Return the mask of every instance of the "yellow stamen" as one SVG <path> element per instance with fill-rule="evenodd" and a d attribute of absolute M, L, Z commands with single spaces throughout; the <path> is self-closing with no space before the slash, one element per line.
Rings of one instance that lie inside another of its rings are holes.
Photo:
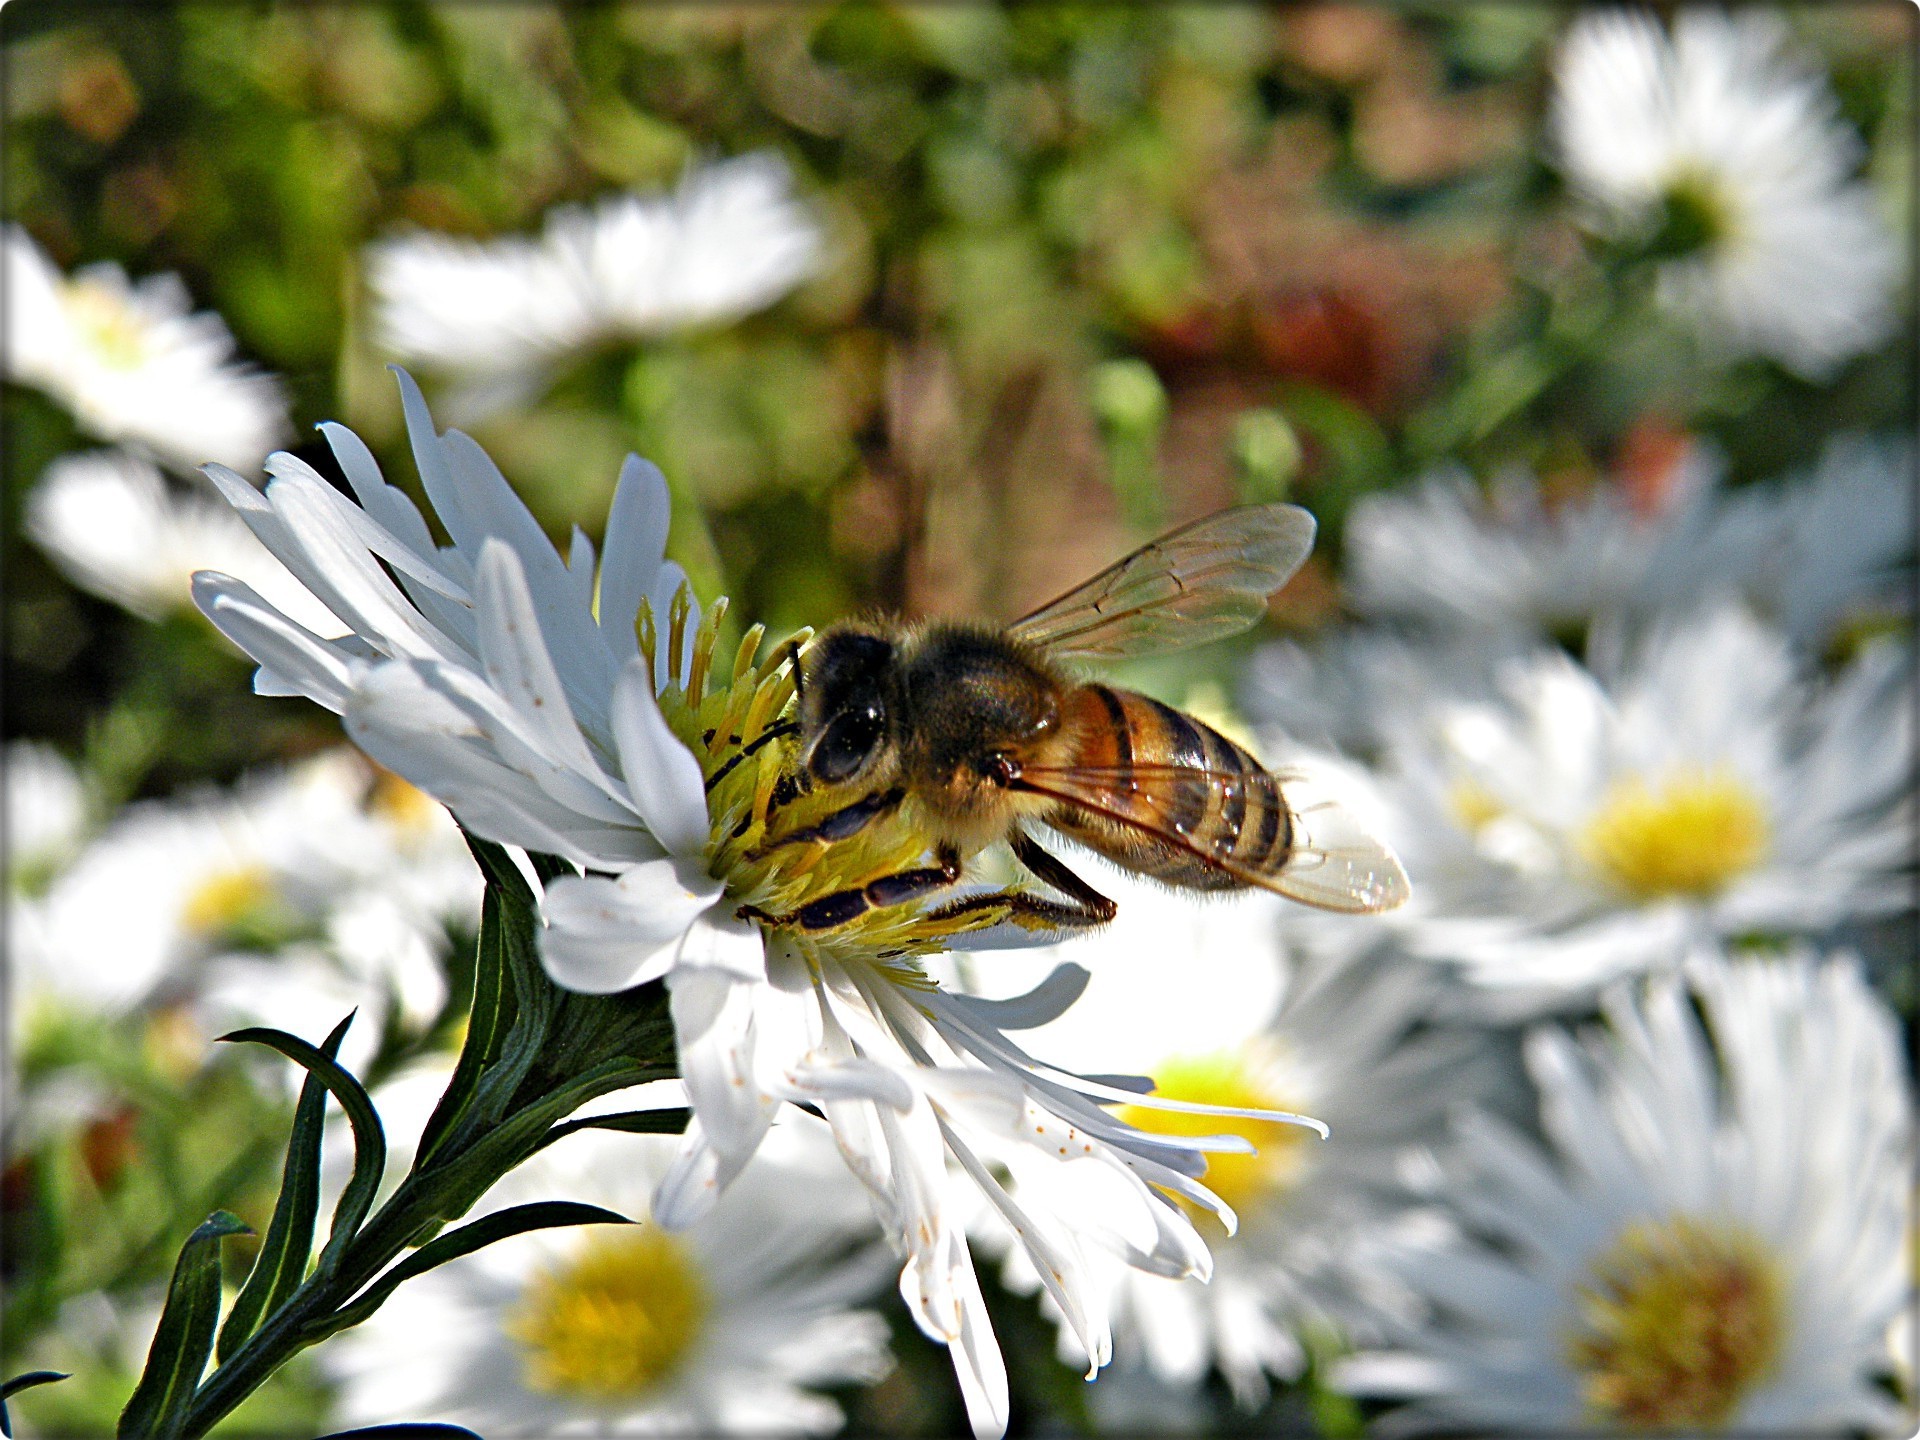
<path fill-rule="evenodd" d="M 1684 1216 L 1665 1222 L 1631 1225 L 1591 1268 L 1591 1281 L 1579 1290 L 1578 1319 L 1566 1342 L 1569 1362 L 1579 1374 L 1582 1397 L 1599 1426 L 1643 1431 L 1723 1427 L 1735 1416 L 1741 1403 L 1774 1368 L 1785 1337 L 1787 1316 L 1781 1284 L 1764 1248 L 1745 1232 L 1704 1224 Z"/>
<path fill-rule="evenodd" d="M 1472 778 L 1463 776 L 1456 780 L 1448 790 L 1447 803 L 1460 827 L 1470 834 L 1477 833 L 1481 828 L 1504 815 L 1508 807 L 1486 787 Z"/>
<path fill-rule="evenodd" d="M 98 355 L 111 367 L 124 370 L 136 369 L 149 358 L 146 331 L 123 296 L 93 280 L 79 280 L 65 286 L 64 301 L 69 317 L 91 340 Z"/>
<path fill-rule="evenodd" d="M 1730 772 L 1678 773 L 1655 788 L 1636 776 L 1617 782 L 1603 797 L 1580 838 L 1580 849 L 1607 883 L 1637 899 L 1711 896 L 1764 859 L 1769 840 L 1768 818 L 1763 801 L 1745 782 Z"/>
<path fill-rule="evenodd" d="M 1115 1117 L 1150 1133 L 1187 1137 L 1229 1134 L 1243 1137 L 1255 1145 L 1255 1153 L 1210 1153 L 1203 1183 L 1237 1212 L 1245 1212 L 1259 1202 L 1296 1184 L 1307 1158 L 1304 1143 L 1310 1133 L 1302 1127 L 1281 1122 L 1170 1112 L 1131 1104 L 1117 1109 Z M 1176 1058 L 1154 1068 L 1157 1094 L 1178 1100 L 1237 1108 L 1291 1109 L 1260 1073 L 1260 1057 L 1249 1053 L 1223 1052 L 1204 1056 Z M 1212 1216 L 1189 1205 L 1190 1214 L 1219 1226 Z"/>
<path fill-rule="evenodd" d="M 376 775 L 367 797 L 368 810 L 385 820 L 397 830 L 411 837 L 419 837 L 428 832 L 442 812 L 440 804 L 422 791 L 392 772 L 381 768 Z"/>
<path fill-rule="evenodd" d="M 254 864 L 217 872 L 207 877 L 188 894 L 181 908 L 180 923 L 187 930 L 203 937 L 232 933 L 271 909 L 276 897 L 273 880 L 264 866 Z"/>
<path fill-rule="evenodd" d="M 569 1262 L 535 1279 L 506 1323 L 507 1334 L 521 1346 L 526 1382 L 531 1389 L 587 1400 L 612 1401 L 639 1397 L 676 1375 L 698 1343 L 711 1306 L 704 1280 L 682 1242 L 650 1225 L 612 1238 L 594 1238 Z"/>

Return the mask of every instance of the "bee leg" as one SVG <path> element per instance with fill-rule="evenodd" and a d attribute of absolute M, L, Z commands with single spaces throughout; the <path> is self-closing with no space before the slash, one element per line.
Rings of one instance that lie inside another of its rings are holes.
<path fill-rule="evenodd" d="M 775 915 L 754 906 L 743 906 L 736 912 L 739 918 L 757 920 L 768 925 L 794 927 L 807 931 L 831 930 L 848 923 L 869 910 L 895 905 L 958 882 L 962 872 L 959 854 L 952 846 L 942 846 L 936 853 L 937 865 L 884 875 L 860 887 L 834 892 L 784 915 Z"/>
<path fill-rule="evenodd" d="M 1083 923 L 1098 924 L 1110 922 L 1117 914 L 1118 904 L 1096 890 L 1056 857 L 1045 851 L 1023 830 L 1015 830 L 1011 845 L 1015 857 L 1038 878 L 1070 898 L 1091 918 Z"/>
<path fill-rule="evenodd" d="M 1037 897 L 1021 891 L 1002 891 L 971 896 L 933 910 L 927 918 L 936 922 L 948 921 L 984 911 L 1004 910 L 1015 923 L 1032 930 L 1070 930 L 1091 929 L 1108 923 L 1112 913 L 1078 903 L 1065 903 Z"/>
<path fill-rule="evenodd" d="M 815 824 L 782 836 L 756 850 L 755 859 L 779 847 L 806 842 L 834 842 L 848 839 L 874 820 L 897 809 L 905 797 L 905 790 L 897 788 L 872 795 L 834 812 Z"/>

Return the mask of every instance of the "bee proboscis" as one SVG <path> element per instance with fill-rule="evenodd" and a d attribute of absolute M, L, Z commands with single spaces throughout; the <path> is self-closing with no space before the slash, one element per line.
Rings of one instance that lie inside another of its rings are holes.
<path fill-rule="evenodd" d="M 1146 695 L 1084 679 L 1073 668 L 1081 662 L 1171 652 L 1234 634 L 1250 626 L 1311 551 L 1316 523 L 1304 508 L 1275 504 L 1228 508 L 1175 530 L 1007 627 L 946 621 L 913 624 L 849 620 L 829 626 L 796 659 L 799 785 L 836 801 L 824 820 L 770 838 L 769 846 L 846 840 L 877 819 L 908 809 L 935 861 L 813 900 L 789 915 L 752 914 L 763 922 L 811 931 L 835 930 L 875 906 L 896 904 L 954 886 L 977 853 L 1004 839 L 1020 863 L 1059 898 L 1020 888 L 966 896 L 932 912 L 938 918 L 997 908 L 1028 929 L 1065 931 L 1107 923 L 1118 907 L 1035 840 L 1031 828 L 1045 825 L 1129 870 L 1178 887 L 1209 891 L 1260 887 L 1324 909 L 1356 913 L 1389 910 L 1408 898 L 1409 882 L 1393 853 L 1312 780 L 1296 772 L 1270 772 L 1248 752 L 1199 720 Z"/>

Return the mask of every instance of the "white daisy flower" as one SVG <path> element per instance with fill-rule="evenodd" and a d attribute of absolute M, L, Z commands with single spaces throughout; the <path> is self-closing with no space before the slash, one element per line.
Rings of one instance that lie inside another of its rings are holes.
<path fill-rule="evenodd" d="M 1607 1033 L 1581 1042 L 1548 1027 L 1527 1038 L 1549 1155 L 1515 1129 L 1485 1116 L 1471 1117 L 1442 1163 L 1455 1226 L 1412 1226 L 1378 1246 L 1379 1259 L 1425 1304 L 1388 1346 L 1350 1358 L 1336 1378 L 1360 1393 L 1411 1400 L 1390 1422 L 1404 1429 L 1772 1434 L 1903 1433 L 1913 1420 L 1874 1381 L 1887 1368 L 1885 1329 L 1908 1293 L 1900 1268 L 1909 1216 L 1913 1121 L 1897 1022 L 1848 961 L 1733 961 L 1703 953 L 1686 970 L 1707 1022 L 1696 1019 L 1687 988 L 1672 974 L 1606 996 Z"/>
<path fill-rule="evenodd" d="M 1120 1116 L 1152 1132 L 1195 1136 L 1224 1128 L 1251 1141 L 1257 1152 L 1214 1156 L 1206 1182 L 1240 1216 L 1240 1230 L 1230 1237 L 1195 1211 L 1212 1248 L 1215 1269 L 1206 1287 L 1185 1284 L 1106 1261 L 1097 1268 L 1115 1320 L 1117 1363 L 1144 1369 L 1165 1386 L 1192 1388 L 1217 1366 L 1241 1404 L 1256 1405 L 1268 1395 L 1268 1376 L 1295 1379 L 1304 1366 L 1303 1326 L 1368 1325 L 1368 1311 L 1348 1262 L 1356 1240 L 1394 1208 L 1412 1147 L 1439 1138 L 1444 1111 L 1485 1088 L 1480 1034 L 1418 1028 L 1431 1010 L 1436 978 L 1428 966 L 1378 949 L 1357 958 L 1310 951 L 1283 902 L 1263 894 L 1202 906 L 1080 854 L 1075 867 L 1121 904 L 1125 923 L 1061 950 L 1093 973 L 1085 997 L 1065 1015 L 1035 1032 L 1034 1041 L 1070 1067 L 1117 1063 L 1153 1076 L 1158 1094 L 1215 1105 L 1308 1111 L 1328 1121 L 1327 1140 L 1268 1122 L 1127 1109 Z M 1010 1162 L 1019 1199 L 1054 1179 L 1015 1155 Z M 1009 1284 L 1034 1289 L 1031 1268 L 1018 1252 L 1009 1260 Z M 1071 1329 L 1062 1329 L 1065 1357 L 1085 1363 Z"/>
<path fill-rule="evenodd" d="M 778 1126 L 769 1143 L 710 1213 L 691 1228 L 576 1226 L 506 1240 L 403 1285 L 371 1318 L 324 1346 L 320 1361 L 337 1385 L 336 1421 L 346 1425 L 433 1420 L 469 1425 L 490 1436 L 824 1434 L 839 1429 L 843 1413 L 818 1387 L 873 1382 L 890 1369 L 885 1322 L 875 1311 L 853 1308 L 885 1281 L 884 1253 L 862 1243 L 872 1235 L 870 1215 L 823 1133 L 815 1123 Z M 672 1161 L 671 1140 L 583 1131 L 512 1171 L 476 1208 L 479 1215 L 516 1203 L 566 1198 L 644 1216 L 649 1189 Z"/>
<path fill-rule="evenodd" d="M 672 193 L 616 195 L 589 207 L 562 206 L 549 213 L 540 238 L 508 237 L 484 242 L 429 234 L 401 235 L 370 246 L 367 263 L 379 341 L 388 352 L 405 361 L 484 381 L 476 397 L 534 388 L 539 373 L 562 356 L 606 341 L 638 338 L 740 317 L 770 305 L 806 277 L 816 262 L 821 236 L 818 223 L 793 193 L 788 165 L 773 152 L 757 152 L 690 171 Z"/>
<path fill-rule="evenodd" d="M 1344 585 L 1349 602 L 1364 615 L 1409 619 L 1425 627 L 1524 635 L 1578 632 L 1595 617 L 1632 606 L 1665 530 L 1662 517 L 1638 513 L 1621 488 L 1597 485 L 1587 495 L 1550 508 L 1535 477 L 1513 469 L 1499 475 L 1484 489 L 1464 470 L 1443 470 L 1405 491 L 1376 491 L 1357 501 L 1346 524 Z M 1670 503 L 1681 508 L 1711 480 L 1696 451 L 1676 479 Z"/>
<path fill-rule="evenodd" d="M 1671 619 L 1628 646 L 1611 630 L 1595 633 L 1591 671 L 1553 647 L 1523 653 L 1426 651 L 1377 643 L 1362 649 L 1401 657 L 1396 666 L 1376 657 L 1356 692 L 1371 707 L 1358 729 L 1370 730 L 1384 822 L 1413 880 L 1414 902 L 1388 921 L 1416 953 L 1456 963 L 1488 1003 L 1519 1013 L 1543 1004 L 1580 1002 L 1605 981 L 1661 961 L 1689 938 L 1819 934 L 1847 922 L 1898 912 L 1911 903 L 1902 868 L 1912 863 L 1913 678 L 1907 649 L 1891 642 L 1869 647 L 1830 681 L 1807 680 L 1783 638 L 1730 604 Z"/>
<path fill-rule="evenodd" d="M 1841 118 L 1826 79 L 1789 48 L 1781 18 L 1756 8 L 1728 12 L 1683 7 L 1669 36 L 1651 15 L 1634 9 L 1583 13 L 1568 29 L 1557 56 L 1550 126 L 1558 161 L 1593 230 L 1656 258 L 1658 300 L 1712 343 L 1734 354 L 1760 353 L 1816 380 L 1883 338 L 1895 318 L 1891 301 L 1902 257 L 1867 185 L 1852 180 L 1863 147 Z"/>
<path fill-rule="evenodd" d="M 231 465 L 254 466 L 287 431 L 286 402 L 275 379 L 234 361 L 235 342 L 223 321 L 211 312 L 192 313 L 190 298 L 178 277 L 168 273 L 133 284 L 118 265 L 95 264 L 64 278 L 20 227 L 8 226 L 0 236 L 7 303 L 4 364 L 8 378 L 44 391 L 68 409 L 82 426 L 102 439 L 148 448 L 165 462 L 187 470 L 210 457 Z"/>
<path fill-rule="evenodd" d="M 1549 507 L 1536 477 L 1509 470 L 1484 490 L 1465 472 L 1444 470 L 1406 491 L 1375 492 L 1357 502 L 1347 522 L 1345 585 L 1349 602 L 1364 615 L 1408 622 L 1426 630 L 1519 639 L 1539 634 L 1575 638 L 1604 617 L 1646 617 L 1690 606 L 1716 593 L 1736 594 L 1802 645 L 1818 648 L 1839 632 L 1896 617 L 1905 606 L 1900 566 L 1911 559 L 1914 516 L 1911 451 L 1907 444 L 1844 435 L 1828 445 L 1812 475 L 1724 489 L 1718 459 L 1691 446 L 1657 510 L 1644 510 L 1616 483 L 1602 483 L 1582 497 Z"/>
<path fill-rule="evenodd" d="M 86 826 L 88 806 L 86 788 L 78 773 L 59 751 L 43 742 L 10 741 L 0 762 L 0 797 L 4 802 L 4 829 L 0 834 L 4 849 L 9 898 L 17 890 L 33 890 L 58 871 L 77 849 Z"/>
<path fill-rule="evenodd" d="M 371 1012 L 347 1041 L 350 1059 L 370 1056 L 389 1002 L 416 1024 L 432 1018 L 444 1001 L 447 928 L 477 929 L 480 877 L 449 819 L 424 816 L 425 798 L 395 800 L 405 818 L 389 819 L 382 793 L 403 787 L 395 777 L 377 781 L 360 757 L 341 751 L 316 757 L 286 772 L 254 775 L 235 791 L 130 805 L 40 896 L 14 905 L 9 943 L 21 983 L 15 995 L 16 1034 L 60 1013 L 121 1012 L 152 1001 L 184 1001 L 207 1031 L 252 1022 L 303 1028 L 315 1010 L 338 1015 L 358 1006 Z"/>
<path fill-rule="evenodd" d="M 228 505 L 213 497 L 173 488 L 150 461 L 126 451 L 113 450 L 67 455 L 49 466 L 26 499 L 25 531 L 73 584 L 151 621 L 176 610 L 191 610 L 191 575 L 208 567 L 239 576 L 305 626 L 338 629 L 331 617 L 246 528 Z"/>
<path fill-rule="evenodd" d="M 662 561 L 669 506 L 660 472 L 630 456 L 617 488 L 598 575 L 592 545 L 578 532 L 565 562 L 478 446 L 460 431 L 437 434 L 416 386 L 400 376 L 413 454 L 452 545 L 438 549 L 413 504 L 384 481 L 364 444 L 340 426 L 322 426 L 363 508 L 355 506 L 291 455 L 271 456 L 265 496 L 219 466 L 208 471 L 260 537 L 355 633 L 331 642 L 296 624 L 231 576 L 196 576 L 196 596 L 215 624 L 262 663 L 257 689 L 303 694 L 343 714 L 349 733 L 371 756 L 443 801 L 472 832 L 503 844 L 555 854 L 591 873 L 558 878 L 543 891 L 542 958 L 559 984 L 598 993 L 666 979 L 692 1121 L 654 1200 L 655 1217 L 672 1229 L 696 1222 L 750 1159 L 785 1101 L 818 1107 L 880 1211 L 884 1230 L 907 1260 L 901 1286 L 918 1324 L 951 1349 L 974 1427 L 991 1435 L 1007 1424 L 1007 1383 L 963 1232 L 975 1188 L 1007 1215 L 1097 1367 L 1111 1350 L 1104 1316 L 1085 1303 L 1086 1244 L 1107 1245 L 1161 1275 L 1205 1275 L 1210 1258 L 1174 1195 L 1230 1218 L 1231 1212 L 1198 1182 L 1207 1150 L 1245 1148 L 1243 1139 L 1148 1135 L 1112 1117 L 1106 1102 L 1196 1109 L 1037 1062 L 1005 1034 L 1056 1017 L 1076 998 L 1085 972 L 1063 971 L 1018 1001 L 984 1002 L 936 985 L 917 958 L 956 940 L 1031 939 L 987 909 L 941 920 L 911 901 L 873 905 L 846 925 L 815 935 L 742 917 L 789 915 L 815 900 L 931 863 L 926 838 L 896 813 L 831 846 L 763 846 L 771 818 L 804 826 L 825 817 L 832 799 L 779 784 L 793 764 L 791 646 L 759 660 L 760 628 L 750 631 L 731 664 L 716 664 L 714 640 L 724 601 L 702 613 L 677 567 Z M 1023 1146 L 1074 1178 L 1072 1212 L 1027 1211 L 1010 1196 L 982 1157 Z"/>

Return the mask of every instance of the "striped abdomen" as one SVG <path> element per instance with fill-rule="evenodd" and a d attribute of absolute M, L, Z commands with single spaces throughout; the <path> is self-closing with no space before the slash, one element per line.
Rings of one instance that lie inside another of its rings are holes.
<path fill-rule="evenodd" d="M 1200 721 L 1145 695 L 1096 684 L 1076 688 L 1066 700 L 1063 731 L 1076 738 L 1073 759 L 1057 769 L 1032 773 L 1034 788 L 1061 801 L 1044 822 L 1126 867 L 1176 886 L 1210 890 L 1242 887 L 1279 873 L 1289 858 L 1293 830 L 1279 782 L 1248 753 Z"/>

